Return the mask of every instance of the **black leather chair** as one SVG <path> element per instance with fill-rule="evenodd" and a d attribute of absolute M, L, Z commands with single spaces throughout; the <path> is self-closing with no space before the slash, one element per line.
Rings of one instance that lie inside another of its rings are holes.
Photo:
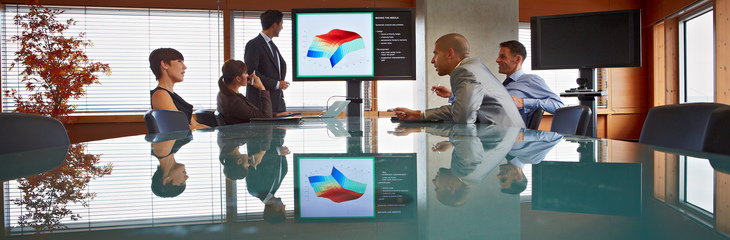
<path fill-rule="evenodd" d="M 592 113 L 589 107 L 581 105 L 566 107 L 557 109 L 553 117 L 550 131 L 555 132 L 566 134 L 581 135 L 585 136 L 589 122 L 590 117 Z"/>
<path fill-rule="evenodd" d="M 643 126 L 639 141 L 641 143 L 682 150 L 708 152 L 724 154 L 730 154 L 730 105 L 715 103 L 687 103 L 685 104 L 676 104 L 653 107 L 649 112 Z"/>
<path fill-rule="evenodd" d="M 21 113 L 0 113 L 0 148 L 0 182 L 12 179 L 31 176 L 55 169 L 63 163 L 66 157 L 70 144 L 64 125 L 56 119 L 40 115 Z"/>
<path fill-rule="evenodd" d="M 206 125 L 210 127 L 216 127 L 219 125 L 215 115 L 215 110 L 198 110 L 195 112 L 196 120 L 200 123 Z"/>
<path fill-rule="evenodd" d="M 544 113 L 544 110 L 541 108 L 537 108 L 533 113 L 528 119 L 526 123 L 526 127 L 529 129 L 537 130 L 541 122 L 542 117 Z"/>
<path fill-rule="evenodd" d="M 149 110 L 144 116 L 145 123 L 150 134 L 155 133 L 161 133 L 184 130 L 190 130 L 189 123 L 187 117 L 184 113 L 179 111 L 163 110 Z"/>
<path fill-rule="evenodd" d="M 64 126 L 60 121 L 50 117 L 40 115 L 21 113 L 0 113 L 0 143 L 0 154 L 4 154 L 28 151 L 53 147 L 58 147 L 69 146 L 70 142 Z"/>
<path fill-rule="evenodd" d="M 219 126 L 225 126 L 226 124 L 222 114 L 219 112 L 217 111 L 216 110 L 214 114 L 217 122 L 218 127 Z"/>

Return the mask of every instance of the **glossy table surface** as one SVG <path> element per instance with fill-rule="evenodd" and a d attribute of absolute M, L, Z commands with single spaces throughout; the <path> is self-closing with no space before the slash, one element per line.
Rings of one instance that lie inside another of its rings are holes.
<path fill-rule="evenodd" d="M 386 118 L 349 118 L 329 120 L 307 120 L 300 124 L 243 124 L 189 132 L 133 136 L 71 145 L 66 158 L 54 148 L 0 156 L 2 185 L 4 238 L 16 239 L 78 239 L 102 238 L 107 239 L 726 239 L 730 230 L 730 157 L 660 148 L 633 142 L 590 138 L 531 130 L 484 125 L 426 124 L 397 124 Z"/>

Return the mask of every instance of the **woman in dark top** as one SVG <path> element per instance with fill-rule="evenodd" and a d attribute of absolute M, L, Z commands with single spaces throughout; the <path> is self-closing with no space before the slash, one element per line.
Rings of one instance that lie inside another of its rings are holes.
<path fill-rule="evenodd" d="M 217 110 L 223 117 L 226 124 L 249 123 L 251 118 L 270 118 L 273 116 L 270 95 L 263 85 L 259 78 L 254 74 L 249 75 L 246 73 L 247 67 L 242 61 L 230 59 L 225 62 L 222 68 L 223 75 L 218 81 L 220 91 L 217 97 Z M 261 108 L 254 106 L 252 102 L 238 92 L 239 88 L 247 85 L 252 83 L 252 86 L 260 91 Z M 278 113 L 278 115 L 292 114 L 289 112 Z"/>
<path fill-rule="evenodd" d="M 152 51 L 149 57 L 150 67 L 155 76 L 158 83 L 157 87 L 151 91 L 151 105 L 153 110 L 154 109 L 180 111 L 185 113 L 190 124 L 191 128 L 200 128 L 209 127 L 198 123 L 192 116 L 194 106 L 188 103 L 173 91 L 173 87 L 175 83 L 182 82 L 183 80 L 186 67 L 184 63 L 184 58 L 180 52 L 171 48 L 159 48 Z"/>

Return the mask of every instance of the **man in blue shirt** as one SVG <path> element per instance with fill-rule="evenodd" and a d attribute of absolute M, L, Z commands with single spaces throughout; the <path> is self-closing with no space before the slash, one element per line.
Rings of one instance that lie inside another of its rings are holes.
<path fill-rule="evenodd" d="M 527 123 L 528 119 L 537 108 L 541 108 L 553 115 L 557 109 L 563 107 L 564 105 L 559 96 L 552 91 L 546 83 L 540 76 L 532 74 L 525 74 L 522 69 L 522 65 L 526 57 L 526 50 L 523 44 L 514 40 L 499 43 L 500 49 L 498 57 L 496 60 L 499 66 L 499 73 L 506 74 L 507 77 L 503 84 L 511 95 L 524 121 Z"/>

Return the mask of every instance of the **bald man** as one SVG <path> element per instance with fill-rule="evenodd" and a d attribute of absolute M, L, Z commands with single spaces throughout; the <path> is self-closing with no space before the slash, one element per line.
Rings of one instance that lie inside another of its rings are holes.
<path fill-rule="evenodd" d="M 452 33 L 440 37 L 434 45 L 434 55 L 431 61 L 439 76 L 450 75 L 450 89 L 445 87 L 435 87 L 431 88 L 441 96 L 448 96 L 453 95 L 453 101 L 448 105 L 422 111 L 405 108 L 397 108 L 393 109 L 399 119 L 439 119 L 451 121 L 458 123 L 472 123 L 493 124 L 503 126 L 526 127 L 512 98 L 500 82 L 483 63 L 479 58 L 469 58 L 469 42 L 460 34 Z"/>

